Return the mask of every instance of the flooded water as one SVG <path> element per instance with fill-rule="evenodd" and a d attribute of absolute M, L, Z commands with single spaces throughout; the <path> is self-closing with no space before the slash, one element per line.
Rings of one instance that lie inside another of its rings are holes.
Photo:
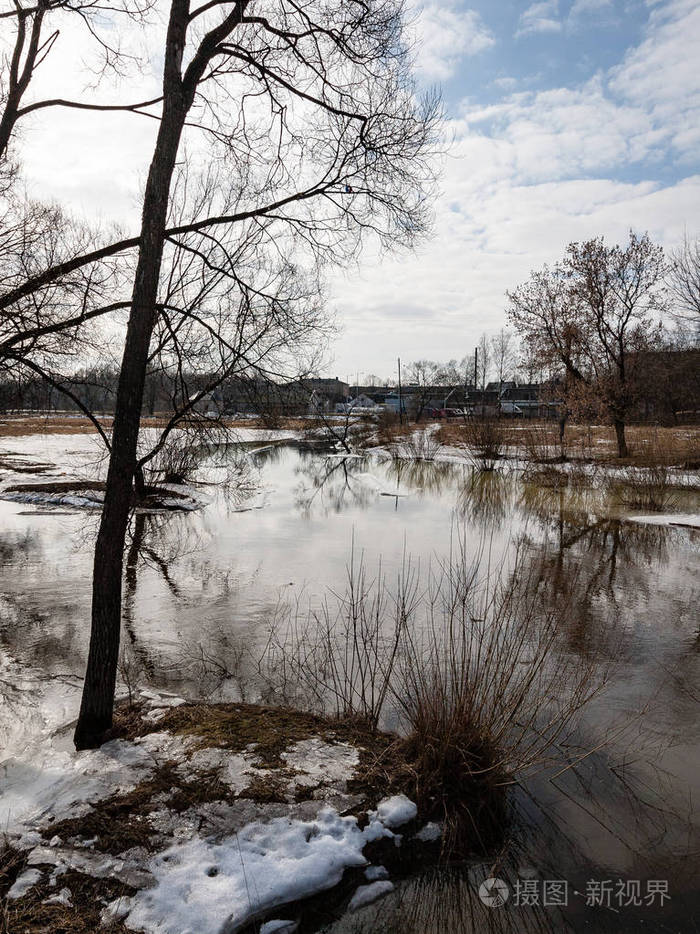
<path fill-rule="evenodd" d="M 492 864 L 466 864 L 413 876 L 380 906 L 369 929 L 348 918 L 332 926 L 333 931 L 631 930 L 696 931 L 700 910 L 700 637 L 698 605 L 700 533 L 694 529 L 625 521 L 599 491 L 582 489 L 548 490 L 524 483 L 518 473 L 475 475 L 467 464 L 412 462 L 337 456 L 287 443 L 258 451 L 230 450 L 209 465 L 208 505 L 197 513 L 136 515 L 132 522 L 125 580 L 125 660 L 122 672 L 126 679 L 190 695 L 255 700 L 256 685 L 249 664 L 285 607 L 318 607 L 330 591 L 343 592 L 351 553 L 373 574 L 379 563 L 389 580 L 408 560 L 423 569 L 445 557 L 460 536 L 470 557 L 506 570 L 515 566 L 537 574 L 544 600 L 549 606 L 566 605 L 560 651 L 611 670 L 610 684 L 588 707 L 581 732 L 562 752 L 573 766 L 556 777 L 546 768 L 512 791 L 516 815 L 506 846 Z M 87 646 L 92 551 L 97 515 L 85 510 L 50 509 L 0 500 L 0 686 L 7 718 L 0 736 L 8 746 L 74 712 Z M 511 895 L 503 908 L 487 908 L 477 895 L 479 884 L 491 874 L 506 881 Z M 52 438 L 47 450 L 35 443 L 37 460 L 57 464 L 56 445 L 81 450 L 82 439 Z M 544 883 L 567 881 L 567 904 L 543 907 Z M 698 500 L 688 493 L 678 511 L 698 511 Z M 212 482 L 226 474 L 231 482 L 223 488 Z M 4 461 L 4 478 L 13 476 Z"/>

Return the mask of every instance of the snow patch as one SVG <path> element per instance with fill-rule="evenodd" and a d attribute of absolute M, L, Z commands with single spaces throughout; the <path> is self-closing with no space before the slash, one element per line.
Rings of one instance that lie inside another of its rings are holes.
<path fill-rule="evenodd" d="M 280 920 L 270 920 L 261 926 L 259 934 L 292 934 L 297 930 L 298 926 L 297 921 L 285 920 L 278 919 Z"/>
<path fill-rule="evenodd" d="M 383 866 L 370 866 L 365 869 L 364 875 L 368 882 L 373 882 L 388 879 L 389 875 L 387 869 Z"/>
<path fill-rule="evenodd" d="M 387 880 L 377 881 L 367 885 L 359 886 L 356 890 L 349 904 L 348 908 L 350 912 L 354 912 L 374 902 L 395 889 L 393 883 Z"/>
<path fill-rule="evenodd" d="M 440 825 L 434 822 L 429 822 L 415 834 L 415 839 L 416 839 L 422 842 L 433 842 L 441 837 L 442 831 Z"/>
<path fill-rule="evenodd" d="M 347 780 L 352 777 L 359 762 L 359 751 L 355 747 L 345 743 L 330 744 L 319 737 L 313 737 L 295 743 L 288 751 L 281 753 L 281 758 L 292 768 L 299 770 L 302 774 L 293 778 L 291 784 L 294 788 L 299 785 L 335 785 L 341 791 L 345 790 Z"/>
<path fill-rule="evenodd" d="M 153 859 L 149 867 L 156 881 L 154 888 L 137 893 L 125 923 L 129 928 L 162 934 L 233 934 L 254 918 L 273 908 L 331 888 L 339 883 L 346 869 L 366 865 L 363 849 L 368 842 L 394 834 L 374 815 L 370 814 L 370 823 L 361 831 L 355 817 L 342 817 L 331 808 L 323 808 L 315 819 L 306 821 L 279 817 L 266 822 L 254 821 L 236 834 L 215 842 L 199 838 L 175 845 Z"/>
<path fill-rule="evenodd" d="M 628 519 L 636 522 L 653 525 L 670 525 L 696 528 L 700 528 L 700 514 L 685 514 L 678 513 L 674 514 L 630 515 Z"/>
<path fill-rule="evenodd" d="M 407 823 L 415 818 L 417 814 L 417 805 L 404 795 L 400 794 L 387 798 L 380 802 L 376 812 L 369 812 L 371 818 L 374 817 L 386 827 L 393 829 Z"/>
<path fill-rule="evenodd" d="M 7 893 L 7 899 L 17 899 L 22 897 L 36 884 L 41 880 L 43 873 L 37 869 L 28 869 L 19 876 Z"/>
<path fill-rule="evenodd" d="M 89 809 L 89 805 L 109 795 L 128 791 L 151 773 L 159 760 L 182 759 L 194 740 L 165 733 L 151 733 L 132 742 L 121 740 L 110 741 L 97 750 L 75 753 L 45 747 L 26 760 L 8 759 L 3 762 L 3 793 L 0 799 L 0 825 L 7 833 L 33 829 L 53 816 L 63 819 L 82 815 Z"/>
<path fill-rule="evenodd" d="M 44 900 L 43 904 L 48 905 L 57 904 L 69 908 L 73 907 L 72 896 L 70 889 L 66 888 L 62 888 L 58 893 L 51 896 Z"/>

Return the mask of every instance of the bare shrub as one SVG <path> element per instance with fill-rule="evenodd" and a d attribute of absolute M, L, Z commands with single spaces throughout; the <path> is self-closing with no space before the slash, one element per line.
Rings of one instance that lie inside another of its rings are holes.
<path fill-rule="evenodd" d="M 622 473 L 610 479 L 608 483 L 608 490 L 615 499 L 627 508 L 655 512 L 662 512 L 674 506 L 677 500 L 677 493 L 671 473 L 665 465 L 658 464 L 652 467 L 642 468 L 629 466 L 622 469 Z"/>
<path fill-rule="evenodd" d="M 463 436 L 467 446 L 467 454 L 474 465 L 483 470 L 493 470 L 497 461 L 501 458 L 506 439 L 504 426 L 495 418 L 475 418 L 465 422 Z"/>
<path fill-rule="evenodd" d="M 533 484 L 544 488 L 557 490 L 566 488 L 569 484 L 569 474 L 550 465 L 540 465 L 538 466 L 530 466 L 525 469 L 522 476 L 524 482 Z"/>
<path fill-rule="evenodd" d="M 519 433 L 519 438 L 527 458 L 534 463 L 560 462 L 566 459 L 563 443 L 560 443 L 558 433 L 552 424 L 536 423 L 529 426 Z"/>
<path fill-rule="evenodd" d="M 401 570 L 395 595 L 390 594 L 380 565 L 375 578 L 369 580 L 362 558 L 357 561 L 353 547 L 347 571 L 347 584 L 344 594 L 332 594 L 325 601 L 320 611 L 307 614 L 297 605 L 291 619 L 277 618 L 257 668 L 267 685 L 266 699 L 309 708 L 343 717 L 358 717 L 376 729 L 384 711 L 394 672 L 397 654 L 404 639 L 404 633 L 417 607 L 417 578 L 408 560 Z"/>
<path fill-rule="evenodd" d="M 432 461 L 440 450 L 442 445 L 431 428 L 427 428 L 413 432 L 409 438 L 402 443 L 401 452 L 405 456 L 418 460 Z"/>
<path fill-rule="evenodd" d="M 487 834 L 503 824 L 503 787 L 555 754 L 556 743 L 573 727 L 577 712 L 603 684 L 605 675 L 594 676 L 593 662 L 584 663 L 556 647 L 566 607 L 546 608 L 541 599 L 536 572 L 529 572 L 518 554 L 512 571 L 484 569 L 485 548 L 473 563 L 466 558 L 465 542 L 460 539 L 453 555 L 422 574 L 407 559 L 392 589 L 381 571 L 370 580 L 361 560 L 349 562 L 347 592 L 329 597 L 320 612 L 305 615 L 297 610 L 289 621 L 273 628 L 258 669 L 268 683 L 268 699 L 361 718 L 373 725 L 399 725 L 403 754 L 413 778 L 412 794 L 426 810 L 462 818 Z"/>
<path fill-rule="evenodd" d="M 377 416 L 375 438 L 378 445 L 389 447 L 393 445 L 399 437 L 403 435 L 405 431 L 398 414 L 389 409 L 386 409 Z"/>

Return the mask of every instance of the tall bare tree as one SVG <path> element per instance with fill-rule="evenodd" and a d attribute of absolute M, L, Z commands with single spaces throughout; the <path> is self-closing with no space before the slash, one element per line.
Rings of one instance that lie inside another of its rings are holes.
<path fill-rule="evenodd" d="M 204 3 L 193 9 L 188 0 L 170 0 L 163 49 L 162 113 L 144 194 L 135 272 L 116 402 L 105 497 L 95 554 L 90 648 L 82 702 L 75 738 L 77 748 L 98 745 L 111 724 L 120 632 L 123 552 L 134 478 L 137 472 L 139 427 L 146 372 L 161 305 L 163 257 L 167 243 L 197 254 L 214 239 L 221 252 L 220 264 L 234 280 L 238 276 L 233 247 L 238 230 L 251 223 L 259 232 L 260 248 L 287 264 L 294 258 L 302 267 L 353 259 L 366 233 L 372 231 L 386 248 L 410 244 L 427 230 L 426 205 L 430 194 L 431 160 L 439 109 L 434 98 L 418 102 L 409 76 L 410 55 L 402 39 L 404 20 L 401 0 L 335 5 L 316 0 L 301 5 L 283 0 L 265 6 L 246 0 Z M 216 210 L 203 216 L 193 212 L 185 223 L 169 224 L 175 170 L 186 134 L 199 160 L 224 173 L 216 180 Z M 133 240 L 111 245 L 115 252 L 133 244 Z M 57 274 L 47 270 L 42 281 Z"/>
<path fill-rule="evenodd" d="M 655 319 L 667 309 L 663 286 L 666 269 L 662 248 L 652 243 L 647 234 L 640 236 L 631 231 L 627 245 L 607 246 L 602 237 L 569 245 L 563 263 L 532 274 L 530 280 L 508 294 L 508 316 L 522 337 L 531 360 L 550 373 L 565 370 L 568 405 L 581 411 L 599 411 L 608 416 L 615 429 L 619 457 L 628 457 L 625 427 L 640 389 L 643 352 L 653 344 L 658 325 Z"/>

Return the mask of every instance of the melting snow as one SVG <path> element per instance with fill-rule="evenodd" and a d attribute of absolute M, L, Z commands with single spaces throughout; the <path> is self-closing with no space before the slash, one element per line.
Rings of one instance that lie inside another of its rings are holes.
<path fill-rule="evenodd" d="M 24 895 L 37 883 L 41 880 L 43 873 L 37 869 L 28 869 L 18 877 L 10 889 L 7 895 L 7 899 L 15 899 L 20 898 Z"/>
<path fill-rule="evenodd" d="M 125 922 L 128 927 L 161 934 L 232 934 L 271 908 L 304 898 L 337 885 L 346 869 L 366 865 L 363 848 L 369 842 L 393 834 L 378 817 L 370 815 L 370 823 L 361 831 L 355 817 L 342 817 L 331 808 L 324 808 L 315 819 L 308 821 L 278 818 L 266 822 L 256 821 L 243 828 L 239 833 L 216 842 L 199 838 L 175 845 L 153 859 L 149 867 L 157 882 L 154 888 L 137 893 Z"/>
<path fill-rule="evenodd" d="M 700 514 L 677 514 L 665 514 L 635 515 L 627 517 L 632 521 L 654 525 L 671 525 L 698 528 L 700 528 Z"/>
<path fill-rule="evenodd" d="M 371 817 L 375 817 L 386 827 L 393 829 L 407 823 L 415 818 L 417 814 L 417 806 L 404 795 L 396 795 L 385 799 L 379 804 L 376 812 L 369 811 Z"/>
<path fill-rule="evenodd" d="M 388 879 L 389 874 L 384 866 L 370 866 L 365 869 L 364 876 L 370 882 Z"/>
<path fill-rule="evenodd" d="M 416 839 L 422 842 L 433 842 L 440 838 L 442 831 L 440 825 L 433 822 L 429 822 L 415 834 L 415 839 Z"/>
<path fill-rule="evenodd" d="M 386 880 L 381 881 L 377 881 L 367 885 L 359 886 L 355 892 L 348 906 L 350 912 L 356 911 L 363 907 L 372 903 L 390 892 L 394 889 L 393 882 Z"/>

